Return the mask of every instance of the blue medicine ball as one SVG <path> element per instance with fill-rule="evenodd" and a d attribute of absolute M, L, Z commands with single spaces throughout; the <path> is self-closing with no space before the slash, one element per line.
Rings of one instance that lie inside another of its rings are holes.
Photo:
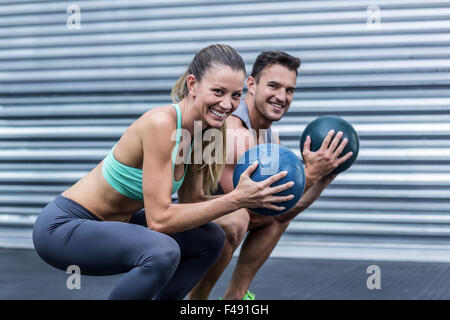
<path fill-rule="evenodd" d="M 251 179 L 258 182 L 265 180 L 271 176 L 285 170 L 288 174 L 271 185 L 274 186 L 281 185 L 291 181 L 295 182 L 294 186 L 282 192 L 275 194 L 275 196 L 286 196 L 294 193 L 294 198 L 288 201 L 275 203 L 274 204 L 281 207 L 286 207 L 281 211 L 277 211 L 265 208 L 250 208 L 251 211 L 262 215 L 275 216 L 289 211 L 299 200 L 304 192 L 305 184 L 305 172 L 300 160 L 290 149 L 278 144 L 260 144 L 251 148 L 243 155 L 239 159 L 233 173 L 233 184 L 236 189 L 241 175 L 251 164 L 258 160 L 259 165 L 251 175 Z"/>

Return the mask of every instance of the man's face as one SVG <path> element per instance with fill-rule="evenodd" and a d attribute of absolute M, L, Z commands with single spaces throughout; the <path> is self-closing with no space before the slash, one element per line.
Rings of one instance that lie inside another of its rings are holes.
<path fill-rule="evenodd" d="M 267 67 L 262 70 L 258 83 L 252 77 L 247 83 L 249 91 L 253 92 L 254 98 L 254 106 L 264 118 L 270 121 L 279 121 L 288 110 L 293 99 L 297 77 L 295 72 L 279 64 L 275 64 Z"/>

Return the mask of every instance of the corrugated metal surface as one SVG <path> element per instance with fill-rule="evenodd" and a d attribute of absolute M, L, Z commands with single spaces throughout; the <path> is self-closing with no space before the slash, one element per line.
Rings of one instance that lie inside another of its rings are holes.
<path fill-rule="evenodd" d="M 361 149 L 358 161 L 350 170 L 340 175 L 317 202 L 292 223 L 273 255 L 372 259 L 377 258 L 411 260 L 449 260 L 450 230 L 450 72 L 450 1 L 394 0 L 376 1 L 380 22 L 369 20 L 367 11 L 374 1 L 257 1 L 168 0 L 156 1 L 3 1 L 0 5 L 0 246 L 31 247 L 30 231 L 35 218 L 45 204 L 96 165 L 129 124 L 148 109 L 168 102 L 170 88 L 197 50 L 213 42 L 224 42 L 237 48 L 245 58 L 249 71 L 256 55 L 262 50 L 279 49 L 301 57 L 302 63 L 295 99 L 288 116 L 276 125 L 283 143 L 299 154 L 298 139 L 307 122 L 322 114 L 338 114 L 353 123 L 361 137 Z M 67 6 L 77 4 L 81 11 L 81 29 L 67 29 Z"/>

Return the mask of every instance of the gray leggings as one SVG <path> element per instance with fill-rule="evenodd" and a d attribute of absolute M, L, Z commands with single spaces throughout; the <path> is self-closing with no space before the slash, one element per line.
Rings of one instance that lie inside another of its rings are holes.
<path fill-rule="evenodd" d="M 225 239 L 224 231 L 216 224 L 211 222 L 191 230 L 169 235 L 150 230 L 146 226 L 145 213 L 143 209 L 135 213 L 130 223 L 107 221 L 101 221 L 87 210 L 72 200 L 59 195 L 45 207 L 35 222 L 33 230 L 33 240 L 36 251 L 43 260 L 55 267 L 65 271 L 69 265 L 78 265 L 82 275 L 109 275 L 126 273 L 108 295 L 108 299 L 134 299 L 138 300 L 155 299 L 165 300 L 174 299 L 183 299 L 216 261 L 222 249 Z"/>

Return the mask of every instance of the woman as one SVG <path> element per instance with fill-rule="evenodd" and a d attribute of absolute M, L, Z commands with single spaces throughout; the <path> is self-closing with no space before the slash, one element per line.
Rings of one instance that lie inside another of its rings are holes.
<path fill-rule="evenodd" d="M 36 251 L 44 261 L 65 271 L 69 265 L 77 265 L 83 275 L 106 275 L 126 273 L 109 294 L 109 299 L 182 299 L 201 278 L 218 257 L 224 242 L 224 235 L 221 228 L 210 221 L 243 207 L 264 207 L 277 209 L 273 202 L 285 201 L 291 197 L 277 197 L 272 195 L 290 187 L 291 183 L 272 188 L 270 184 L 284 176 L 284 172 L 273 176 L 260 183 L 253 182 L 248 175 L 258 166 L 254 164 L 243 174 L 235 191 L 223 196 L 213 198 L 208 196 L 216 187 L 225 161 L 198 165 L 174 164 L 179 151 L 190 148 L 192 141 L 171 140 L 171 133 L 184 128 L 194 137 L 194 121 L 200 121 L 203 129 L 220 128 L 223 133 L 225 120 L 239 105 L 245 78 L 245 66 L 241 56 L 232 47 L 216 44 L 203 49 L 196 54 L 185 74 L 179 79 L 172 91 L 172 97 L 178 96 L 180 103 L 155 108 L 145 113 L 128 128 L 106 158 L 89 173 L 46 206 L 35 222 L 33 233 L 33 239 Z M 180 203 L 172 203 L 171 195 L 179 190 Z"/>

